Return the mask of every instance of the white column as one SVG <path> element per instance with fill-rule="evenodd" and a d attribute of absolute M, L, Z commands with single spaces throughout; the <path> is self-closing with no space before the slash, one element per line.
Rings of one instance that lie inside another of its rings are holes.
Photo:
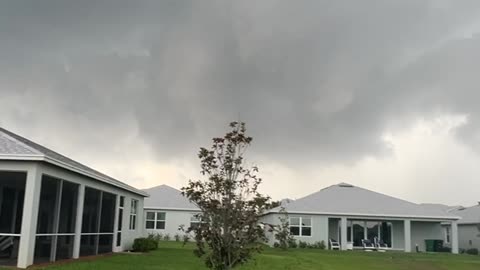
<path fill-rule="evenodd" d="M 347 250 L 347 219 L 346 217 L 342 217 L 341 220 L 341 249 L 343 250 Z"/>
<path fill-rule="evenodd" d="M 35 242 L 39 207 L 41 186 L 41 175 L 39 165 L 34 165 L 28 172 L 26 181 L 24 201 L 22 223 L 17 266 L 19 268 L 26 268 L 33 263 Z"/>
<path fill-rule="evenodd" d="M 61 202 L 62 198 L 63 180 L 60 180 L 57 184 L 56 198 L 54 210 L 54 215 L 53 230 L 51 230 L 55 233 L 58 233 L 59 224 L 60 220 Z M 56 255 L 58 239 L 58 236 L 52 236 L 51 244 L 50 261 L 53 262 L 56 260 Z"/>
<path fill-rule="evenodd" d="M 368 239 L 368 232 L 367 221 L 364 221 L 364 227 L 363 225 L 364 231 L 364 238 L 365 240 Z"/>
<path fill-rule="evenodd" d="M 457 221 L 452 221 L 451 224 L 451 243 L 452 253 L 454 254 L 458 254 L 459 252 L 459 247 L 458 230 L 458 226 Z"/>
<path fill-rule="evenodd" d="M 115 210 L 114 221 L 114 231 L 112 247 L 112 251 L 115 252 L 117 251 L 117 247 L 116 242 L 117 244 L 118 227 L 119 211 L 119 206 L 120 196 L 118 193 L 116 196 Z"/>
<path fill-rule="evenodd" d="M 77 200 L 76 220 L 75 229 L 74 243 L 73 252 L 73 257 L 74 259 L 78 259 L 80 255 L 81 233 L 82 227 L 83 209 L 84 205 L 85 185 L 83 185 L 83 184 L 79 186 Z"/>
<path fill-rule="evenodd" d="M 411 252 L 411 221 L 409 220 L 404 220 L 404 243 L 405 247 L 404 251 L 407 252 Z"/>

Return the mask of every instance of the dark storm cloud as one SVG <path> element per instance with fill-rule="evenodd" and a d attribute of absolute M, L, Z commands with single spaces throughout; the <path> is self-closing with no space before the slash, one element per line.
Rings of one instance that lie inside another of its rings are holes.
<path fill-rule="evenodd" d="M 19 125 L 29 125 L 28 121 L 47 121 L 52 117 L 64 119 L 55 123 L 57 129 L 67 128 L 64 123 L 75 123 L 81 116 L 89 130 L 122 138 L 130 131 L 122 129 L 122 121 L 131 120 L 138 129 L 138 138 L 150 143 L 161 158 L 181 158 L 221 130 L 228 121 L 239 119 L 247 122 L 256 140 L 256 152 L 273 160 L 349 162 L 363 156 L 388 153 L 388 146 L 380 139 L 385 128 L 401 121 L 438 111 L 469 114 L 470 123 L 459 135 L 467 142 L 475 142 L 480 114 L 474 101 L 478 99 L 478 38 L 460 39 L 454 37 L 476 23 L 480 10 L 478 1 L 142 1 L 3 1 L 0 10 L 0 91 L 5 98 L 15 95 L 39 96 L 26 106 L 38 117 L 23 117 Z M 81 131 L 78 136 L 100 136 Z"/>

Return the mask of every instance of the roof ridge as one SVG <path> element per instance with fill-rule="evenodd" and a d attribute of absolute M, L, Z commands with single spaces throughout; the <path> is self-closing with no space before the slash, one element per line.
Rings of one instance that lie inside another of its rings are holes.
<path fill-rule="evenodd" d="M 399 198 L 388 195 L 375 191 L 371 190 L 366 188 L 360 187 L 355 186 L 356 188 L 371 192 L 375 193 L 384 197 L 385 197 L 401 201 L 405 202 L 409 204 L 417 206 L 421 206 L 420 204 L 408 201 L 404 199 Z"/>
<path fill-rule="evenodd" d="M 148 188 L 142 189 L 144 190 L 148 190 L 164 187 L 169 188 L 180 192 L 182 191 L 174 187 L 170 186 L 166 184 L 160 184 L 162 185 L 153 186 Z"/>

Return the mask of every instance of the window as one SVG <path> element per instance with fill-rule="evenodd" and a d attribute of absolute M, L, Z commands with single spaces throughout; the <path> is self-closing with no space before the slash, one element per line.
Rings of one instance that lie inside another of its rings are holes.
<path fill-rule="evenodd" d="M 448 227 L 445 227 L 446 231 L 445 229 L 445 241 L 446 243 L 450 243 L 451 232 L 450 231 L 450 227 L 446 226 Z"/>
<path fill-rule="evenodd" d="M 192 214 L 191 218 L 190 219 L 190 228 L 193 228 L 191 229 L 198 227 L 201 222 L 197 215 L 198 214 Z"/>
<path fill-rule="evenodd" d="M 131 206 L 130 215 L 129 228 L 130 230 L 134 230 L 136 229 L 137 215 L 137 211 L 138 201 L 133 199 L 131 199 Z"/>
<path fill-rule="evenodd" d="M 311 236 L 311 231 L 312 227 L 311 218 L 307 217 L 291 217 L 290 220 L 290 233 L 294 236 Z"/>
<path fill-rule="evenodd" d="M 165 229 L 166 221 L 166 213 L 164 212 L 157 212 L 150 211 L 146 212 L 146 229 L 150 229 L 163 230 Z"/>

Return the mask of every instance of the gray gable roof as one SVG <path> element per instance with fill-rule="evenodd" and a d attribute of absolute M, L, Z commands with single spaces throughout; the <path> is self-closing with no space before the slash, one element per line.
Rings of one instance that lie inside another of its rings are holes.
<path fill-rule="evenodd" d="M 461 217 L 462 219 L 457 223 L 460 224 L 480 224 L 480 205 L 477 205 L 466 208 L 461 208 L 450 212 L 453 214 Z"/>
<path fill-rule="evenodd" d="M 187 198 L 182 195 L 180 191 L 167 185 L 162 185 L 146 189 L 143 190 L 150 195 L 149 197 L 144 200 L 144 208 L 157 209 L 187 210 L 199 210 L 197 206 L 189 201 Z"/>
<path fill-rule="evenodd" d="M 122 182 L 80 163 L 69 158 L 43 146 L 36 143 L 14 133 L 0 127 L 0 160 L 26 160 L 43 161 L 89 177 L 126 190 L 143 196 L 147 196 L 147 194 Z"/>
<path fill-rule="evenodd" d="M 358 187 L 345 183 L 341 183 L 323 189 L 305 197 L 296 200 L 285 206 L 287 212 L 301 214 L 314 214 L 337 215 L 361 216 L 398 217 L 450 219 L 458 219 L 456 216 L 437 209 L 429 209 L 417 204 Z M 273 212 L 280 210 L 276 208 L 271 211 Z"/>

